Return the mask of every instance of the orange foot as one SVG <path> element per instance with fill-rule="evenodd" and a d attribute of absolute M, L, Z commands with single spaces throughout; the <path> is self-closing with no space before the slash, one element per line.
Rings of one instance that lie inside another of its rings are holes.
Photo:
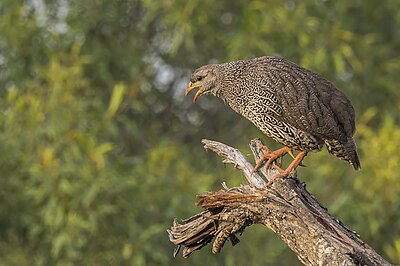
<path fill-rule="evenodd" d="M 294 160 L 295 158 L 292 152 L 292 150 L 288 147 L 286 147 L 286 146 L 280 149 L 273 151 L 270 150 L 267 146 L 263 145 L 259 148 L 262 149 L 264 149 L 268 152 L 262 156 L 258 161 L 254 169 L 253 168 L 253 173 L 257 171 L 260 168 L 264 161 L 268 159 L 268 160 L 265 166 L 267 170 L 272 162 L 273 162 L 279 158 L 282 159 L 282 157 L 288 153 Z M 282 161 L 281 159 L 280 164 L 281 166 Z"/>
<path fill-rule="evenodd" d="M 298 166 L 302 166 L 301 162 L 307 154 L 307 152 L 303 151 L 299 153 L 298 154 L 287 168 L 288 169 L 284 170 L 279 167 L 275 165 L 274 164 L 274 168 L 278 170 L 280 173 L 276 175 L 271 179 L 269 181 L 265 186 L 264 188 L 266 188 L 274 182 L 277 178 L 281 178 L 286 176 L 290 174 L 292 170 L 295 170 Z"/>

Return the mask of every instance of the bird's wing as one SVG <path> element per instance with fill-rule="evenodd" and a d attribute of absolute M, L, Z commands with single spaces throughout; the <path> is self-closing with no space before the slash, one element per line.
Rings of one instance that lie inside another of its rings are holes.
<path fill-rule="evenodd" d="M 349 100 L 330 82 L 312 72 L 295 65 L 288 68 L 270 69 L 264 72 L 265 78 L 269 82 L 264 82 L 260 86 L 267 86 L 261 91 L 273 92 L 278 101 L 278 105 L 282 110 L 279 119 L 299 129 L 324 139 L 335 139 L 344 141 L 354 133 L 354 110 Z"/>

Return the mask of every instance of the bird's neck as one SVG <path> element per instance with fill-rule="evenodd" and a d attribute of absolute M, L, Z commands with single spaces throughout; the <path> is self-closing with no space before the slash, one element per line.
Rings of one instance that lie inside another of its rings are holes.
<path fill-rule="evenodd" d="M 215 96 L 216 96 L 221 99 L 221 100 L 235 111 L 243 115 L 243 109 L 244 111 L 247 104 L 246 98 L 247 99 L 246 95 L 244 95 L 244 90 L 243 90 L 239 87 L 237 83 L 235 84 L 234 84 L 230 82 L 222 82 L 221 85 L 220 89 L 216 92 Z"/>
<path fill-rule="evenodd" d="M 232 62 L 223 64 L 217 66 L 219 67 L 218 71 L 219 75 L 218 74 L 216 82 L 218 89 L 213 94 L 222 100 L 235 111 L 243 115 L 242 111 L 246 108 L 248 96 L 247 98 L 245 94 L 246 92 L 241 85 L 243 78 L 243 71 L 245 68 L 245 62 L 237 62 L 234 64 Z"/>

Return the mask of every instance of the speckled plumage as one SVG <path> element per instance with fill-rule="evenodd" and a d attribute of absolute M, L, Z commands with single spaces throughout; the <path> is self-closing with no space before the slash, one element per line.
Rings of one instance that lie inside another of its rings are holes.
<path fill-rule="evenodd" d="M 285 59 L 274 56 L 265 56 L 253 59 L 237 61 L 220 64 L 212 64 L 201 67 L 194 72 L 191 78 L 192 88 L 196 87 L 200 88 L 196 95 L 195 101 L 199 95 L 210 93 L 220 98 L 234 110 L 245 117 L 258 127 L 261 131 L 278 142 L 297 151 L 319 151 L 325 143 L 330 153 L 350 163 L 356 169 L 360 169 L 360 164 L 356 150 L 356 146 L 352 137 L 355 130 L 355 116 L 353 107 L 349 99 L 330 82 L 317 74 Z"/>

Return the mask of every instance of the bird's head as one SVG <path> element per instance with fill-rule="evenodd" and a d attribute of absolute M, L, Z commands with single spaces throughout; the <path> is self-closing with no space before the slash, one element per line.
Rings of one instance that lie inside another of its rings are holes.
<path fill-rule="evenodd" d="M 188 86 L 185 91 L 185 96 L 192 90 L 196 88 L 198 88 L 198 90 L 194 97 L 194 101 L 195 103 L 200 95 L 212 93 L 215 94 L 215 92 L 218 88 L 217 87 L 217 78 L 218 70 L 217 65 L 207 65 L 197 69 L 192 75 L 189 83 Z"/>

